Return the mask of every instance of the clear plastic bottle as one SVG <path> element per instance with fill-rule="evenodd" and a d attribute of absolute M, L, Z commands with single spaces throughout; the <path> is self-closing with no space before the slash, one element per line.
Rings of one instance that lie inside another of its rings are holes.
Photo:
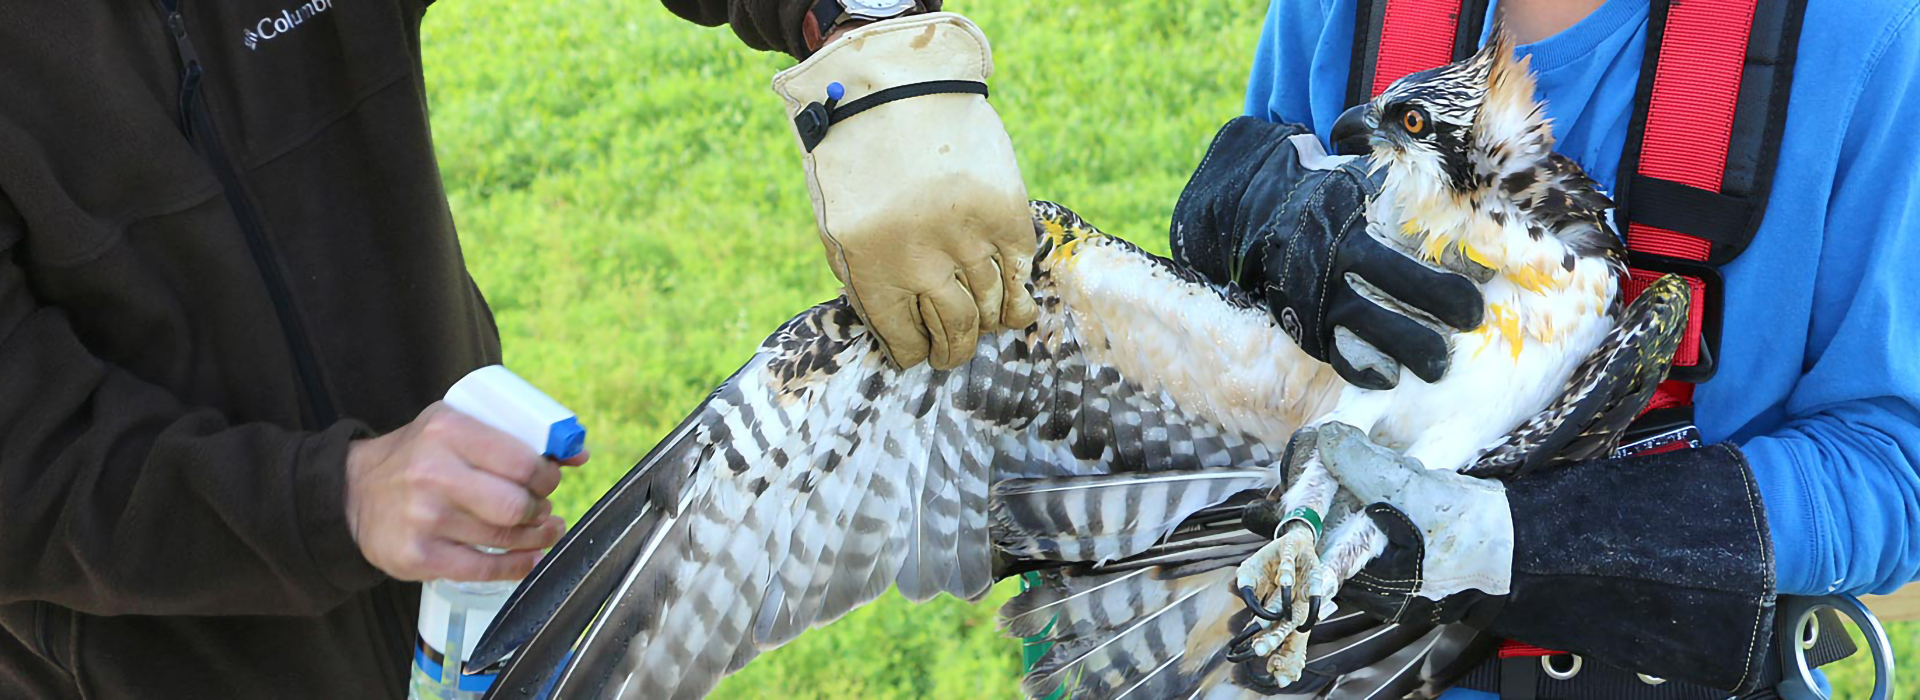
<path fill-rule="evenodd" d="M 479 700 L 506 664 L 504 660 L 484 669 L 466 669 L 464 662 L 492 619 L 499 611 L 516 584 L 512 582 L 461 582 L 437 580 L 423 586 L 417 639 L 408 697 L 413 700 Z"/>
<path fill-rule="evenodd" d="M 460 582 L 437 579 L 423 586 L 413 667 L 409 684 L 410 700 L 480 700 L 508 660 L 480 669 L 467 669 L 464 662 L 515 587 L 517 582 Z M 584 445 L 585 433 L 572 412 L 500 365 L 477 369 L 450 388 L 444 401 L 451 407 L 513 436 L 547 457 L 563 460 L 578 454 Z"/>

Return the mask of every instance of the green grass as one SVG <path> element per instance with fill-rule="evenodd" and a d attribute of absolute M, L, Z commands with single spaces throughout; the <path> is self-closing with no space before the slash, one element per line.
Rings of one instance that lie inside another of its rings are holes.
<path fill-rule="evenodd" d="M 508 364 L 579 412 L 597 458 L 569 478 L 555 498 L 561 515 L 579 514 L 785 318 L 837 292 L 818 247 L 795 144 L 768 82 L 791 58 L 745 50 L 726 29 L 705 29 L 680 21 L 651 0 L 462 1 L 436 3 L 422 29 L 438 154 L 468 262 L 498 316 Z M 1032 197 L 1066 203 L 1098 226 L 1164 253 L 1167 214 L 1217 126 L 1240 112 L 1242 89 L 1265 3 L 1257 0 L 1078 0 L 1038 3 L 1012 0 L 966 0 L 962 6 L 996 44 L 993 98 L 1015 143 Z M 761 659 L 720 687 L 726 698 L 972 698 L 1017 697 L 1018 646 L 995 631 L 991 612 L 1012 591 L 1004 585 L 980 607 L 947 599 L 911 607 L 894 594 Z M 1902 648 L 1920 647 L 1920 628 L 1901 627 Z M 1844 688 L 1862 688 L 1857 674 L 1841 677 Z"/>

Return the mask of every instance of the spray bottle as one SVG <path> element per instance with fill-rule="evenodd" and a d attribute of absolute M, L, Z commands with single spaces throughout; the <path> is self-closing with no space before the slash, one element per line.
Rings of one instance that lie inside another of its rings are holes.
<path fill-rule="evenodd" d="M 409 698 L 413 700 L 478 700 L 492 684 L 507 660 L 482 669 L 465 669 L 466 659 L 515 586 L 517 582 L 461 582 L 437 580 L 423 586 Z M 450 407 L 510 435 L 537 452 L 552 459 L 565 460 L 578 454 L 584 446 L 585 433 L 573 413 L 504 367 L 495 365 L 473 371 L 450 388 L 443 401 Z"/>

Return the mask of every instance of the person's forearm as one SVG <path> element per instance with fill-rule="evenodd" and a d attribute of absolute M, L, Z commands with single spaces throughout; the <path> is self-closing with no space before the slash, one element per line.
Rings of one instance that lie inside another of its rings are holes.
<path fill-rule="evenodd" d="M 1836 407 L 1749 442 L 1744 446 L 1768 511 L 1776 553 L 1777 584 L 1781 593 L 1809 595 L 1837 592 L 1857 594 L 1888 592 L 1920 576 L 1920 549 L 1911 545 L 1920 532 L 1920 482 L 1909 450 L 1920 428 L 1887 405 L 1862 401 Z"/>
<path fill-rule="evenodd" d="M 1661 454 L 1593 461 L 1512 480 L 1507 485 L 1514 532 L 1513 591 L 1487 629 L 1496 634 L 1539 646 L 1584 654 L 1624 668 L 1721 689 L 1750 689 L 1766 647 L 1760 641 L 1772 633 L 1774 595 L 1768 509 L 1761 501 L 1743 455 L 1725 444 Z M 1607 617 L 1609 624 L 1592 624 L 1597 617 Z"/>
<path fill-rule="evenodd" d="M 0 436 L 0 576 L 0 604 L 37 599 L 94 614 L 288 614 L 321 612 L 383 578 L 359 553 L 344 519 L 345 453 L 358 427 L 347 423 L 314 435 L 259 424 L 236 426 L 214 410 L 188 407 L 163 390 L 89 354 L 60 313 L 35 305 L 19 269 L 0 258 Z"/>
<path fill-rule="evenodd" d="M 803 60 L 811 53 L 804 39 L 803 24 L 807 12 L 813 8 L 818 0 L 662 0 L 666 7 L 680 17 L 705 26 L 729 25 L 746 46 L 760 50 L 779 51 Z M 921 0 L 921 6 L 928 11 L 939 11 L 943 0 Z"/>

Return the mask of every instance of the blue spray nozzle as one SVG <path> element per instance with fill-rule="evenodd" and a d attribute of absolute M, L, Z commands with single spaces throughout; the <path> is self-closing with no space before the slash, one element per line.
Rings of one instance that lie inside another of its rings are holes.
<path fill-rule="evenodd" d="M 586 430 L 578 422 L 576 417 L 569 417 L 551 425 L 549 429 L 548 439 L 544 453 L 553 459 L 563 461 L 578 455 L 584 448 Z"/>

